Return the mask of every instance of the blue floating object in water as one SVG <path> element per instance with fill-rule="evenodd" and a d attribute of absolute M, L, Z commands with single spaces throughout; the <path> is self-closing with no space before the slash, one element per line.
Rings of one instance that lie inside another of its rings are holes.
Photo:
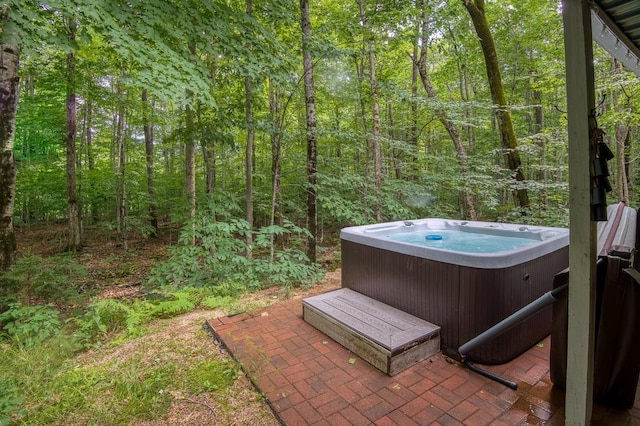
<path fill-rule="evenodd" d="M 442 240 L 443 237 L 441 235 L 433 234 L 429 234 L 424 238 L 427 240 Z"/>

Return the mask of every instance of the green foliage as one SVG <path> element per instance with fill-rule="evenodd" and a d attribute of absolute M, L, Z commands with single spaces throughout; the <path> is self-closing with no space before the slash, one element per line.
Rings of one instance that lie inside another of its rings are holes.
<path fill-rule="evenodd" d="M 82 298 L 81 292 L 85 283 L 80 279 L 86 275 L 86 269 L 76 261 L 71 254 L 65 254 L 44 258 L 38 255 L 26 254 L 18 259 L 13 267 L 2 275 L 2 279 L 6 284 L 3 289 L 5 293 L 2 298 L 8 301 L 20 301 L 25 303 L 34 302 L 54 302 L 58 303 L 77 302 Z"/>
<path fill-rule="evenodd" d="M 331 175 L 319 174 L 318 200 L 322 210 L 322 216 L 332 223 L 358 225 L 366 223 L 366 218 L 371 216 L 372 212 L 371 208 L 362 203 L 362 196 L 364 188 L 364 179 L 360 176 L 346 173 L 341 175 Z"/>
<path fill-rule="evenodd" d="M 144 326 L 154 319 L 175 317 L 187 313 L 200 306 L 211 308 L 228 308 L 236 299 L 238 295 L 246 291 L 246 286 L 239 284 L 228 282 L 215 286 L 184 287 L 177 290 L 174 286 L 156 288 L 145 296 L 144 300 L 131 301 L 127 300 L 105 299 L 97 300 L 89 305 L 82 316 L 73 318 L 68 321 L 74 326 L 74 335 L 78 342 L 85 347 L 89 347 L 101 344 L 105 340 L 118 334 L 123 338 L 129 338 L 141 335 L 144 331 Z"/>
<path fill-rule="evenodd" d="M 283 285 L 310 284 L 318 278 L 320 271 L 316 266 L 310 265 L 307 256 L 300 250 L 292 247 L 277 250 L 272 259 L 263 254 L 249 259 L 246 255 L 247 248 L 246 237 L 250 232 L 247 222 L 240 219 L 230 219 L 226 221 L 215 221 L 210 218 L 214 215 L 199 213 L 195 219 L 184 226 L 180 238 L 180 244 L 171 249 L 172 259 L 155 267 L 148 282 L 153 286 L 196 287 L 216 286 L 226 283 L 244 283 L 244 289 L 258 288 L 262 285 L 279 284 Z M 258 255 L 270 249 L 276 236 L 304 238 L 308 237 L 308 231 L 288 221 L 282 226 L 272 226 L 264 227 L 254 233 L 254 249 Z M 296 240 L 289 240 L 290 245 Z"/>
<path fill-rule="evenodd" d="M 12 417 L 25 415 L 26 411 L 22 407 L 25 398 L 20 397 L 17 389 L 5 380 L 0 378 L 0 426 L 8 426 L 11 422 Z"/>
<path fill-rule="evenodd" d="M 156 205 L 161 223 L 184 225 L 181 244 L 173 253 L 173 265 L 162 266 L 155 284 L 210 285 L 233 279 L 257 286 L 268 267 L 243 259 L 246 224 L 234 223 L 247 215 L 237 206 L 245 187 L 244 141 L 246 135 L 244 77 L 267 84 L 256 88 L 253 100 L 256 136 L 253 188 L 255 229 L 271 222 L 272 177 L 276 140 L 280 147 L 281 184 L 277 214 L 299 224 L 305 222 L 306 182 L 305 109 L 301 78 L 299 11 L 283 0 L 255 4 L 252 17 L 241 3 L 150 0 L 146 2 L 45 1 L 40 2 L 8 0 L 12 20 L 6 31 L 18 31 L 25 48 L 21 68 L 21 91 L 16 130 L 15 156 L 19 161 L 15 223 L 32 224 L 66 217 L 64 160 L 65 88 L 66 52 L 75 52 L 78 105 L 78 181 L 83 221 L 114 230 L 117 156 L 113 146 L 117 115 L 124 113 L 126 230 L 150 236 L 149 204 Z M 374 221 L 376 205 L 382 205 L 384 220 L 431 215 L 462 216 L 461 193 L 473 194 L 479 216 L 490 221 L 521 213 L 514 207 L 510 174 L 505 172 L 482 56 L 476 34 L 462 3 L 425 4 L 423 12 L 414 2 L 367 5 L 367 27 L 359 25 L 357 5 L 325 0 L 312 6 L 313 33 L 309 43 L 315 62 L 318 150 L 318 219 L 325 231 Z M 566 208 L 566 174 L 543 171 L 566 170 L 565 134 L 567 120 L 556 106 L 565 103 L 561 17 L 552 5 L 528 1 L 493 4 L 487 10 L 500 58 L 532 205 L 531 211 L 546 210 L 549 217 Z M 198 206 L 218 197 L 212 223 L 186 223 L 188 208 L 184 191 L 185 104 L 197 112 L 193 128 L 198 149 L 209 154 L 215 180 L 213 191 L 206 190 L 204 155 L 196 158 Z M 371 144 L 371 91 L 363 68 L 369 61 L 362 42 L 372 39 L 381 112 L 382 175 L 380 192 L 376 191 Z M 415 44 L 415 23 L 428 14 L 431 33 L 426 58 L 435 97 L 412 85 L 413 68 L 409 55 Z M 154 132 L 154 195 L 148 195 L 145 153 L 142 141 L 144 116 L 152 120 Z M 442 110 L 455 127 L 468 154 L 469 167 L 462 171 L 450 136 L 437 117 Z M 634 122 L 632 115 L 621 110 L 611 116 L 607 107 L 600 123 Z M 271 231 L 299 249 L 301 240 L 284 237 L 279 230 L 258 229 L 253 237 L 272 241 Z M 78 40 L 69 41 L 64 19 L 73 14 L 78 21 Z M 610 75 L 608 60 L 597 60 L 598 75 Z M 609 92 L 618 86 L 616 76 L 602 87 Z M 636 81 L 625 82 L 624 93 L 634 93 Z M 258 241 L 253 252 L 262 256 L 267 246 Z M 139 98 L 141 88 L 150 94 L 145 107 Z M 628 111 L 638 110 L 635 97 L 629 97 Z M 547 141 L 528 141 L 541 135 L 557 135 Z M 221 194 L 233 200 L 227 212 Z M 545 123 L 535 123 L 538 106 Z M 270 263 L 279 261 L 268 246 Z M 298 256 L 284 252 L 279 259 Z M 525 28 L 513 22 L 532 22 Z M 189 247 L 195 233 L 197 247 Z M 300 271 L 292 271 L 293 279 L 299 279 Z M 629 175 L 637 174 L 631 161 Z M 214 234 L 218 244 L 207 241 Z M 632 146 L 629 159 L 638 150 Z"/>
<path fill-rule="evenodd" d="M 101 299 L 90 304 L 87 308 L 83 316 L 79 318 L 74 318 L 70 321 L 76 325 L 76 338 L 85 346 L 90 346 L 111 334 L 125 331 L 130 335 L 136 335 L 144 319 L 145 313 L 144 309 L 136 309 L 136 304 L 131 302 L 121 301 L 113 299 Z"/>
<path fill-rule="evenodd" d="M 148 316 L 154 318 L 171 317 L 183 314 L 188 312 L 200 305 L 203 299 L 211 296 L 211 292 L 204 288 L 185 287 L 177 291 L 170 291 L 164 294 L 162 298 L 151 301 L 148 311 Z"/>
<path fill-rule="evenodd" d="M 0 314 L 0 337 L 13 340 L 19 344 L 27 346 L 31 346 L 39 343 L 57 334 L 61 328 L 60 313 L 56 310 L 51 308 L 51 306 L 23 306 L 18 303 L 13 303 L 8 305 L 8 309 Z"/>
<path fill-rule="evenodd" d="M 183 227 L 179 240 L 180 244 L 171 248 L 172 259 L 155 267 L 149 280 L 150 284 L 163 286 L 168 285 L 173 285 L 177 287 L 190 286 L 196 287 L 216 284 L 228 280 L 234 280 L 245 272 L 249 261 L 244 255 L 246 244 L 243 238 L 250 231 L 246 221 L 237 219 L 226 222 L 215 222 L 202 215 Z M 196 245 L 190 244 L 194 237 L 198 240 Z"/>
<path fill-rule="evenodd" d="M 275 257 L 273 261 L 266 259 L 257 259 L 254 263 L 254 268 L 255 272 L 260 278 L 263 285 L 282 285 L 288 288 L 300 285 L 305 286 L 311 286 L 323 276 L 324 272 L 319 266 L 309 263 L 309 260 L 305 253 L 296 249 L 286 249 L 275 252 Z"/>

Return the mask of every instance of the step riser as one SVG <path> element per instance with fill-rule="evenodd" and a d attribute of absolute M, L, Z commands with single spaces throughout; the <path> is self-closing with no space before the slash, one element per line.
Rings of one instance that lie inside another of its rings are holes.
<path fill-rule="evenodd" d="M 392 376 L 433 355 L 440 351 L 440 327 L 414 317 L 355 292 L 345 289 L 337 291 L 303 300 L 303 314 L 304 320 L 381 371 Z M 335 315 L 336 310 L 325 302 L 336 303 L 333 296 L 354 304 L 350 312 L 342 311 Z M 368 336 L 367 332 L 372 333 L 372 324 L 378 324 L 384 331 L 374 330 L 377 336 Z M 380 344 L 376 339 L 383 339 L 391 343 L 387 345 Z M 363 317 L 371 320 L 364 326 Z M 407 324 L 404 330 L 396 329 L 398 327 L 402 328 L 402 324 Z M 366 332 L 357 328 L 367 328 Z"/>

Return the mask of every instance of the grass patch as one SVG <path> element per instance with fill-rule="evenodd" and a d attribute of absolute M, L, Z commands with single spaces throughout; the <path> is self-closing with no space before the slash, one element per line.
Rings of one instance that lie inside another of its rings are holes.
<path fill-rule="evenodd" d="M 162 328 L 154 334 L 127 340 L 116 346 L 77 357 L 76 347 L 70 337 L 62 334 L 33 346 L 0 345 L 0 357 L 3 361 L 0 366 L 0 425 L 13 424 L 63 425 L 94 424 L 125 425 L 140 421 L 166 417 L 174 401 L 207 393 L 224 406 L 225 397 L 231 390 L 238 376 L 236 364 L 226 359 L 211 359 L 212 352 L 174 340 L 161 341 L 157 338 L 167 331 Z M 196 341 L 206 341 L 208 337 L 200 329 L 196 334 Z M 212 396 L 219 393 L 221 398 Z"/>
<path fill-rule="evenodd" d="M 122 363 L 115 361 L 103 365 L 87 367 L 73 364 L 73 358 L 64 356 L 54 344 L 42 344 L 37 348 L 3 351 L 2 357 L 9 362 L 3 364 L 2 375 L 19 388 L 23 402 L 22 412 L 14 411 L 13 415 L 18 424 L 127 424 L 138 418 L 150 419 L 167 411 L 171 403 L 171 395 L 164 390 L 171 384 L 176 367 L 168 365 L 140 368 L 140 363 L 135 360 L 128 360 Z"/>
<path fill-rule="evenodd" d="M 199 394 L 205 392 L 213 392 L 222 389 L 231 387 L 237 378 L 237 366 L 232 362 L 228 361 L 208 360 L 195 365 L 187 372 L 188 379 L 187 386 L 187 391 L 192 394 Z"/>

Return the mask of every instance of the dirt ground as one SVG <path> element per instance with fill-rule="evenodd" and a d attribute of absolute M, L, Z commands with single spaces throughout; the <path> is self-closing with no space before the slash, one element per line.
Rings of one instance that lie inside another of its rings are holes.
<path fill-rule="evenodd" d="M 154 264 L 168 258 L 170 245 L 177 241 L 178 234 L 176 230 L 165 230 L 159 239 L 130 239 L 126 252 L 118 245 L 110 232 L 95 229 L 84 231 L 89 236 L 77 258 L 88 270 L 87 280 L 99 298 L 134 298 L 142 296 L 143 288 L 142 284 Z M 122 362 L 132 359 L 144 364 L 169 357 L 178 364 L 214 359 L 223 361 L 232 359 L 203 327 L 206 320 L 226 315 L 222 310 L 195 310 L 188 314 L 173 318 L 160 320 L 150 325 L 151 332 L 140 338 L 129 340 L 125 343 L 111 348 L 90 351 L 79 356 L 77 360 L 78 364 L 85 366 L 107 363 L 115 360 Z M 149 421 L 136 421 L 135 426 L 188 425 L 274 425 L 280 424 L 264 399 L 256 390 L 241 370 L 231 389 L 227 389 L 222 395 L 217 392 L 194 395 L 172 394 L 173 401 L 167 416 Z M 19 254 L 33 253 L 44 257 L 64 252 L 66 229 L 64 224 L 35 229 L 19 229 L 17 233 Z M 271 288 L 245 295 L 239 305 L 254 309 L 294 298 L 301 298 L 340 286 L 340 270 L 327 273 L 324 279 L 309 289 L 298 288 L 288 291 L 281 288 Z"/>

